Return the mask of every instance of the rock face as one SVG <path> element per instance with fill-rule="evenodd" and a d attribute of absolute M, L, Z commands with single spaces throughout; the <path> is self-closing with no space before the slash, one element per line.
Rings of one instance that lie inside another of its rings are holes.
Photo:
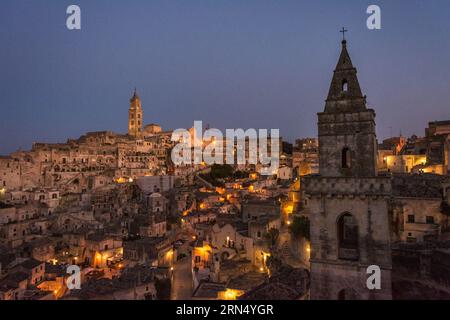
<path fill-rule="evenodd" d="M 391 266 L 390 229 L 387 200 L 392 193 L 391 178 L 377 175 L 377 147 L 375 125 L 375 111 L 366 108 L 366 99 L 362 94 L 355 69 L 352 64 L 347 48 L 347 42 L 342 41 L 342 51 L 332 81 L 324 112 L 318 114 L 319 122 L 319 158 L 320 168 L 319 175 L 307 176 L 301 180 L 305 191 L 306 203 L 310 213 L 311 227 L 311 299 L 391 299 Z M 381 290 L 369 290 L 366 285 L 367 277 L 367 266 L 376 265 L 381 268 Z"/>

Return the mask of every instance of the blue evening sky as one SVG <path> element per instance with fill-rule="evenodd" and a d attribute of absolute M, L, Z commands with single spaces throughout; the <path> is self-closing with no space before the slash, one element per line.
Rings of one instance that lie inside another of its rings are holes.
<path fill-rule="evenodd" d="M 360 82 L 370 104 L 377 112 L 377 127 L 379 140 L 398 133 L 423 135 L 428 121 L 450 119 L 450 0 L 345 1 L 327 0 L 121 0 L 1 0 L 0 8 L 0 154 L 30 148 L 32 141 L 55 142 L 77 137 L 86 132 L 107 130 L 126 132 L 129 101 L 135 86 L 142 99 L 145 123 L 160 123 L 164 129 L 187 128 L 197 119 L 218 128 L 280 128 L 282 136 L 292 141 L 296 137 L 316 136 L 316 113 L 322 111 L 332 75 L 340 50 L 340 27 L 348 28 L 349 50 L 358 72 Z M 82 12 L 82 31 L 66 30 L 66 8 L 71 4 L 80 5 Z M 382 12 L 382 31 L 369 31 L 366 26 L 366 9 L 371 4 L 380 5 Z"/>

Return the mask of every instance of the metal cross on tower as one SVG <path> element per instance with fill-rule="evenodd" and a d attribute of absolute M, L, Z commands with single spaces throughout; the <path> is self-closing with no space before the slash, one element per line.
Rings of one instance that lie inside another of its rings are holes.
<path fill-rule="evenodd" d="M 341 31 L 339 32 L 343 34 L 343 41 L 345 41 L 345 33 L 349 31 L 343 27 Z"/>

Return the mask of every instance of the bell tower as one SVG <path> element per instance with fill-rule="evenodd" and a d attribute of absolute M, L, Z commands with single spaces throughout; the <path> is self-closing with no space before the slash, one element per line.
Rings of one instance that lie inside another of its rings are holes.
<path fill-rule="evenodd" d="M 331 83 L 324 112 L 318 114 L 319 120 L 319 140 L 320 156 L 319 161 L 320 173 L 325 176 L 371 177 L 377 175 L 377 145 L 375 125 L 375 111 L 366 108 L 366 98 L 362 93 L 357 76 L 357 71 L 353 65 L 347 49 L 347 40 L 342 40 L 342 49 Z"/>
<path fill-rule="evenodd" d="M 357 76 L 357 70 L 353 65 L 347 49 L 347 42 L 344 38 L 339 59 L 334 72 L 324 111 L 318 114 L 319 148 L 319 175 L 313 175 L 302 178 L 301 184 L 304 189 L 306 210 L 309 214 L 311 238 L 311 299 L 327 299 L 331 300 L 346 299 L 391 299 L 391 271 L 392 267 L 390 241 L 391 235 L 387 202 L 391 194 L 391 179 L 386 176 L 377 176 L 377 145 L 375 127 L 375 111 L 366 107 L 366 99 L 361 90 Z M 367 283 L 369 266 L 379 266 L 381 289 L 368 288 Z"/>
<path fill-rule="evenodd" d="M 133 96 L 130 100 L 129 118 L 128 125 L 128 135 L 132 136 L 133 137 L 138 138 L 142 136 L 142 129 L 143 113 L 141 104 L 141 100 L 137 94 L 136 88 Z"/>

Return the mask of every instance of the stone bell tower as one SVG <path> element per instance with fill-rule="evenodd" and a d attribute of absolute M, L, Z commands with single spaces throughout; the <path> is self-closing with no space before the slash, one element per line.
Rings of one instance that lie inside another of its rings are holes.
<path fill-rule="evenodd" d="M 142 129 L 143 113 L 141 104 L 141 100 L 137 94 L 136 88 L 133 96 L 130 100 L 129 118 L 128 125 L 128 135 L 132 136 L 133 137 L 138 138 L 142 136 Z"/>
<path fill-rule="evenodd" d="M 334 73 L 326 103 L 324 112 L 319 114 L 319 140 L 320 156 L 319 160 L 320 174 L 324 176 L 358 176 L 362 177 L 377 176 L 377 144 L 375 128 L 375 114 L 374 110 L 366 108 L 366 98 L 362 93 L 357 76 L 357 70 L 353 66 L 347 48 L 347 43 L 344 39 L 342 43 L 342 51 Z"/>
<path fill-rule="evenodd" d="M 391 192 L 390 177 L 377 176 L 377 145 L 375 125 L 375 111 L 366 107 L 366 99 L 361 90 L 357 76 L 357 70 L 353 65 L 347 49 L 347 41 L 343 40 L 341 53 L 332 80 L 324 111 L 318 114 L 319 148 L 319 175 L 303 177 L 302 184 L 305 194 L 305 205 L 310 214 L 311 230 L 311 299 L 391 299 L 391 270 L 390 227 L 387 202 Z M 368 278 L 367 269 L 371 264 L 381 268 L 381 290 L 369 290 L 366 283 Z"/>

